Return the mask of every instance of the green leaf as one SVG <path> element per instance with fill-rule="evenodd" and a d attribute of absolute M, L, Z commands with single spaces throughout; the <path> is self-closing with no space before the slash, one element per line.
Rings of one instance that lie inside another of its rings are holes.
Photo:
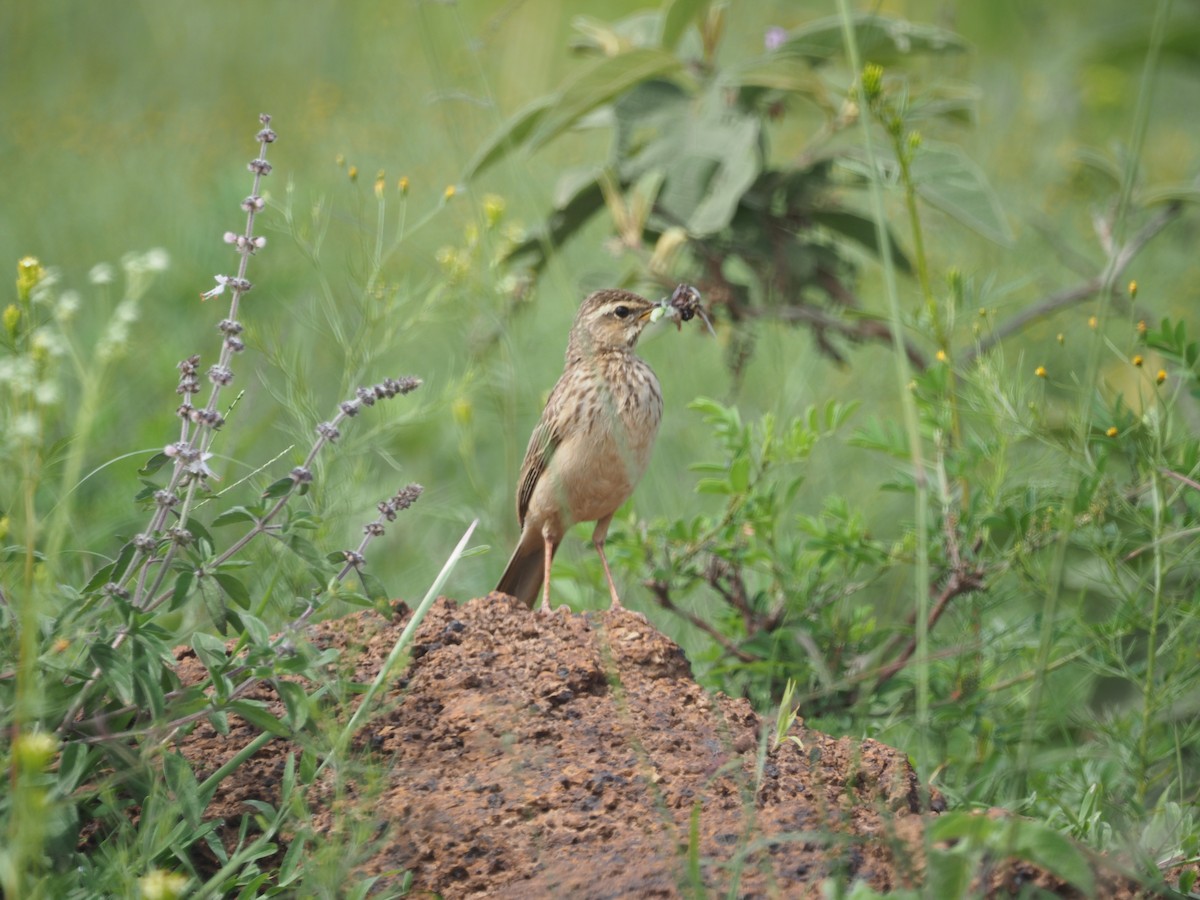
<path fill-rule="evenodd" d="M 828 229 L 852 240 L 879 256 L 880 248 L 877 239 L 877 230 L 873 219 L 848 210 L 815 211 L 811 215 L 812 221 Z M 912 272 L 911 264 L 888 228 L 887 233 L 893 262 L 899 270 L 907 274 Z"/>
<path fill-rule="evenodd" d="M 213 577 L 229 597 L 238 605 L 244 609 L 248 609 L 250 604 L 250 595 L 245 585 L 237 578 L 227 573 L 218 572 L 213 573 Z"/>
<path fill-rule="evenodd" d="M 616 56 L 595 60 L 571 79 L 557 99 L 542 114 L 539 121 L 525 142 L 525 149 L 532 152 L 556 137 L 576 123 L 582 116 L 612 99 L 642 81 L 673 74 L 682 68 L 682 63 L 672 54 L 653 49 L 637 49 Z"/>
<path fill-rule="evenodd" d="M 548 108 L 558 101 L 560 95 L 548 95 L 534 101 L 523 108 L 505 122 L 483 145 L 468 165 L 462 177 L 463 181 L 468 181 L 503 158 L 526 141 Z"/>
<path fill-rule="evenodd" d="M 223 512 L 211 521 L 210 527 L 220 527 L 224 525 L 239 522 L 253 522 L 257 521 L 257 517 L 244 506 L 236 506 Z M 292 481 L 289 477 L 288 482 Z"/>
<path fill-rule="evenodd" d="M 695 150 L 707 152 L 715 165 L 707 182 L 705 196 L 687 221 L 688 230 L 694 236 L 709 235 L 726 227 L 732 220 L 741 199 L 759 175 L 762 161 L 759 145 L 761 124 L 756 117 L 740 116 L 735 119 L 723 121 L 723 126 L 712 133 L 711 142 L 696 146 Z"/>
<path fill-rule="evenodd" d="M 295 483 L 290 476 L 276 480 L 263 491 L 261 497 L 268 499 L 275 499 L 289 493 L 292 489 Z"/>
<path fill-rule="evenodd" d="M 160 452 L 153 455 L 138 472 L 139 475 L 146 476 L 153 474 L 163 467 L 171 458 L 164 453 Z"/>
<path fill-rule="evenodd" d="M 963 897 L 970 896 L 970 884 L 976 870 L 977 860 L 963 853 L 938 850 L 931 847 L 927 857 L 926 875 L 924 887 L 925 896 L 936 897 Z"/>
<path fill-rule="evenodd" d="M 290 737 L 292 733 L 278 718 L 268 712 L 260 702 L 247 700 L 236 700 L 229 704 L 229 711 L 238 715 L 251 724 L 264 731 L 283 737 Z"/>
<path fill-rule="evenodd" d="M 697 493 L 727 495 L 733 492 L 728 479 L 708 478 L 704 478 L 697 481 L 695 489 Z"/>
<path fill-rule="evenodd" d="M 662 30 L 660 45 L 664 50 L 674 50 L 689 26 L 698 16 L 707 11 L 709 0 L 665 0 L 661 8 Z"/>
<path fill-rule="evenodd" d="M 81 781 L 92 769 L 96 762 L 96 757 L 90 753 L 87 745 L 77 741 L 70 741 L 63 744 L 58 769 L 58 788 L 61 796 L 70 796 Z"/>
<path fill-rule="evenodd" d="M 865 61 L 884 64 L 914 53 L 936 54 L 961 52 L 967 49 L 967 42 L 955 33 L 935 26 L 925 25 L 898 18 L 863 13 L 855 17 L 854 27 L 860 55 Z M 779 54 L 795 54 L 818 64 L 844 54 L 844 43 L 841 16 L 833 16 L 816 20 L 790 31 L 786 40 L 775 50 Z"/>
<path fill-rule="evenodd" d="M 276 680 L 273 685 L 282 699 L 287 711 L 286 720 L 287 725 L 295 731 L 303 727 L 308 720 L 311 702 L 309 697 L 301 685 L 295 682 Z"/>
<path fill-rule="evenodd" d="M 107 644 L 96 642 L 89 649 L 89 655 L 95 667 L 101 669 L 103 681 L 109 685 L 122 703 L 131 705 L 134 701 L 134 680 L 128 658 L 119 653 Z"/>
<path fill-rule="evenodd" d="M 532 232 L 526 240 L 512 249 L 507 258 L 511 260 L 528 256 L 532 257 L 528 264 L 536 271 L 541 269 L 547 261 L 549 252 L 564 243 L 589 221 L 596 212 L 604 207 L 604 197 L 597 178 L 580 187 L 579 191 L 550 215 L 545 226 Z"/>
<path fill-rule="evenodd" d="M 384 600 L 389 599 L 390 595 L 380 579 L 368 572 L 360 571 L 358 575 L 363 588 L 368 598 L 372 601 L 383 599 Z"/>
<path fill-rule="evenodd" d="M 825 92 L 823 84 L 807 63 L 793 56 L 772 54 L 754 58 L 731 68 L 723 74 L 723 80 L 735 87 L 755 87 L 800 94 L 815 98 L 822 97 Z"/>
<path fill-rule="evenodd" d="M 926 142 L 918 150 L 911 165 L 911 171 L 919 194 L 931 205 L 939 209 L 982 236 L 1004 245 L 1012 244 L 1013 235 L 996 194 L 981 169 L 958 147 L 954 145 Z"/>
<path fill-rule="evenodd" d="M 163 770 L 164 778 L 171 793 L 189 827 L 194 829 L 200 825 L 202 811 L 198 801 L 198 784 L 194 774 L 186 758 L 178 752 L 168 752 L 163 755 Z"/>
<path fill-rule="evenodd" d="M 743 493 L 748 489 L 750 481 L 750 467 L 751 460 L 747 457 L 740 457 L 732 461 L 729 473 L 729 483 L 735 493 Z"/>
<path fill-rule="evenodd" d="M 967 812 L 953 812 L 938 817 L 929 823 L 928 838 L 931 843 L 966 839 L 981 844 L 985 843 L 995 830 L 995 822 L 986 816 Z"/>
<path fill-rule="evenodd" d="M 1065 836 L 1051 828 L 1040 823 L 1026 820 L 1015 820 L 1010 823 L 1011 852 L 1046 869 L 1071 884 L 1084 896 L 1094 896 L 1094 873 L 1082 851 Z"/>
<path fill-rule="evenodd" d="M 174 583 L 171 597 L 168 606 L 168 610 L 174 610 L 179 608 L 186 600 L 190 592 L 195 579 L 194 570 L 188 569 L 179 573 L 176 578 Z"/>
<path fill-rule="evenodd" d="M 215 636 L 203 631 L 196 631 L 192 637 L 191 645 L 200 661 L 212 675 L 223 671 L 228 661 L 225 642 Z"/>

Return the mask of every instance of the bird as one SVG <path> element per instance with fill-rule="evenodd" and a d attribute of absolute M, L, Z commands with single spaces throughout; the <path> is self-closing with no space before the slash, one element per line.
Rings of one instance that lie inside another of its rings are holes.
<path fill-rule="evenodd" d="M 663 400 L 659 381 L 650 366 L 633 351 L 646 325 L 666 314 L 678 317 L 678 311 L 663 302 L 653 302 L 627 290 L 605 289 L 589 294 L 578 309 L 569 336 L 563 370 L 530 437 L 518 480 L 515 503 L 522 535 L 495 590 L 523 601 L 532 610 L 541 589 L 541 612 L 550 613 L 550 575 L 552 560 L 568 529 L 577 522 L 596 522 L 591 541 L 599 554 L 610 592 L 612 610 L 622 606 L 603 547 L 613 515 L 631 495 L 646 470 L 663 413 Z"/>

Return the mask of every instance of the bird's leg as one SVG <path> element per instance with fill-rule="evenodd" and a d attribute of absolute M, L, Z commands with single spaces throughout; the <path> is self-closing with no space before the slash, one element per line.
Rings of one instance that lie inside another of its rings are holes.
<path fill-rule="evenodd" d="M 600 557 L 611 595 L 611 609 L 622 609 L 623 607 L 620 601 L 604 550 L 604 545 L 608 528 L 612 517 L 608 516 L 598 521 L 592 537 L 593 543 Z"/>
<path fill-rule="evenodd" d="M 548 529 L 543 528 L 544 563 L 543 595 L 540 610 L 541 614 L 548 614 L 552 612 L 550 601 L 550 584 L 552 561 L 554 553 L 554 541 L 548 533 Z"/>

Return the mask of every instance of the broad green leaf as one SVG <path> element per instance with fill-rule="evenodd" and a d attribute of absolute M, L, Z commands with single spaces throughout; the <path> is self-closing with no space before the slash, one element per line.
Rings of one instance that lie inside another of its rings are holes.
<path fill-rule="evenodd" d="M 1025 820 L 1014 820 L 1004 837 L 1011 839 L 1012 852 L 1019 857 L 1039 865 L 1071 884 L 1084 896 L 1094 896 L 1094 873 L 1082 851 L 1064 835 L 1041 823 Z"/>
<path fill-rule="evenodd" d="M 963 52 L 967 47 L 965 40 L 953 32 L 938 27 L 916 23 L 904 19 L 863 13 L 856 16 L 854 26 L 860 54 L 865 61 L 884 64 L 913 53 L 942 53 Z M 780 54 L 791 53 L 805 58 L 816 64 L 843 55 L 844 47 L 841 16 L 833 16 L 816 20 L 789 32 L 786 41 L 775 50 Z"/>
<path fill-rule="evenodd" d="M 738 87 L 757 87 L 808 95 L 812 97 L 822 97 L 825 92 L 823 84 L 806 62 L 794 56 L 771 54 L 752 59 L 725 72 L 722 78 L 731 85 Z"/>
<path fill-rule="evenodd" d="M 732 462 L 729 472 L 729 483 L 735 493 L 743 493 L 748 489 L 750 480 L 750 459 L 747 457 L 739 457 Z"/>
<path fill-rule="evenodd" d="M 966 854 L 959 852 L 948 852 L 931 848 L 927 856 L 926 873 L 924 886 L 925 896 L 934 897 L 963 897 L 970 896 L 970 883 L 975 874 L 977 860 Z"/>
<path fill-rule="evenodd" d="M 236 506 L 223 512 L 211 521 L 210 527 L 219 527 L 228 524 L 238 522 L 252 522 L 256 521 L 256 517 L 244 506 Z"/>
<path fill-rule="evenodd" d="M 195 576 L 193 570 L 188 569 L 179 573 L 176 578 L 174 584 L 171 597 L 168 606 L 168 610 L 174 610 L 179 608 L 187 598 L 191 590 Z"/>
<path fill-rule="evenodd" d="M 586 185 L 567 203 L 551 214 L 544 228 L 536 230 L 523 242 L 512 249 L 508 255 L 509 259 L 532 257 L 527 263 L 536 271 L 541 269 L 547 261 L 549 251 L 559 246 L 575 234 L 599 210 L 604 207 L 604 198 L 598 180 Z"/>
<path fill-rule="evenodd" d="M 929 823 L 927 838 L 932 842 L 952 841 L 964 839 L 979 843 L 985 843 L 995 830 L 996 824 L 993 820 L 983 815 L 965 812 L 953 812 L 938 817 Z"/>
<path fill-rule="evenodd" d="M 732 493 L 730 485 L 727 479 L 713 478 L 704 478 L 698 480 L 695 487 L 696 492 L 702 494 L 714 494 L 727 495 Z"/>
<path fill-rule="evenodd" d="M 285 495 L 291 491 L 295 484 L 291 477 L 284 477 L 274 482 L 265 489 L 261 496 L 270 499 L 274 499 Z"/>
<path fill-rule="evenodd" d="M 696 18 L 707 10 L 710 0 L 665 0 L 661 8 L 662 28 L 660 45 L 664 50 L 674 50 L 685 33 L 687 28 Z"/>
<path fill-rule="evenodd" d="M 642 81 L 674 74 L 682 68 L 682 63 L 674 55 L 656 49 L 638 49 L 613 57 L 595 60 L 570 80 L 555 102 L 545 109 L 532 133 L 525 142 L 526 149 L 533 152 L 576 123 L 581 116 L 602 105 Z"/>
<path fill-rule="evenodd" d="M 89 652 L 91 659 L 95 666 L 101 670 L 104 682 L 110 685 L 119 700 L 126 705 L 134 702 L 134 681 L 129 659 L 111 648 L 108 644 L 98 642 L 91 645 Z"/>
<path fill-rule="evenodd" d="M 277 718 L 266 710 L 260 702 L 247 700 L 234 700 L 229 705 L 229 711 L 241 717 L 251 724 L 264 731 L 284 737 L 291 737 L 291 731 Z"/>
<path fill-rule="evenodd" d="M 523 108 L 505 122 L 483 145 L 469 164 L 462 177 L 463 181 L 467 181 L 500 160 L 509 153 L 524 143 L 535 126 L 539 123 L 544 112 L 558 100 L 558 95 L 549 95 L 537 99 Z"/>
<path fill-rule="evenodd" d="M 58 776 L 58 788 L 61 796 L 70 796 L 80 782 L 92 769 L 96 764 L 96 756 L 91 753 L 88 746 L 82 742 L 72 741 L 63 744 L 59 761 Z"/>
<path fill-rule="evenodd" d="M 732 219 L 742 197 L 758 176 L 761 169 L 761 155 L 759 151 L 760 123 L 758 119 L 750 116 L 739 116 L 713 135 L 712 145 L 695 148 L 711 152 L 715 163 L 704 198 L 687 221 L 688 232 L 697 236 L 712 234 L 726 227 Z"/>
<path fill-rule="evenodd" d="M 287 712 L 286 719 L 287 725 L 294 730 L 298 730 L 304 726 L 308 720 L 311 702 L 309 697 L 301 685 L 295 682 L 276 680 L 273 685 L 283 701 Z"/>
<path fill-rule="evenodd" d="M 153 474 L 163 467 L 171 458 L 164 453 L 160 452 L 153 455 L 138 472 L 139 475 L 146 476 Z"/>
<path fill-rule="evenodd" d="M 876 223 L 869 217 L 845 209 L 813 212 L 810 219 L 826 228 L 852 240 L 879 256 L 880 250 L 877 239 Z M 911 273 L 911 264 L 889 229 L 887 234 L 891 249 L 892 261 L 899 270 L 905 273 Z"/>
<path fill-rule="evenodd" d="M 246 586 L 237 578 L 227 573 L 218 572 L 213 573 L 213 577 L 229 597 L 238 605 L 247 610 L 250 604 L 250 597 Z"/>
<path fill-rule="evenodd" d="M 221 673 L 227 664 L 228 659 L 225 642 L 215 636 L 202 631 L 198 631 L 193 634 L 191 644 L 200 661 L 211 674 Z"/>
<path fill-rule="evenodd" d="M 1013 235 L 1005 217 L 998 198 L 981 169 L 957 146 L 927 142 L 919 148 L 911 165 L 912 174 L 919 194 L 930 204 L 979 234 L 998 243 L 1006 245 L 1013 243 Z"/>
<path fill-rule="evenodd" d="M 391 598 L 389 593 L 380 579 L 368 572 L 362 571 L 358 575 L 364 591 L 370 601 L 385 600 Z"/>

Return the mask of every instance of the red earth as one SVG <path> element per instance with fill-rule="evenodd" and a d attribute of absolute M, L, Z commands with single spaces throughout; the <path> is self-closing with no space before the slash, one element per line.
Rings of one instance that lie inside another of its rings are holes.
<path fill-rule="evenodd" d="M 335 815 L 364 817 L 377 837 L 365 851 L 361 874 L 382 876 L 375 887 L 396 889 L 408 871 L 414 896 L 610 898 L 720 895 L 744 897 L 820 897 L 822 881 L 865 882 L 878 891 L 921 886 L 925 875 L 925 827 L 945 806 L 940 796 L 924 791 L 903 753 L 875 741 L 833 737 L 804 728 L 799 718 L 786 739 L 774 747 L 774 722 L 762 720 L 745 700 L 710 694 L 696 683 L 681 649 L 633 612 L 535 614 L 507 596 L 494 594 L 461 605 L 439 598 L 418 629 L 408 667 L 375 702 L 378 709 L 356 736 L 355 752 L 370 759 L 384 783 L 341 790 L 336 803 L 316 800 L 313 827 L 319 833 L 335 831 Z M 367 684 L 375 677 L 410 615 L 401 605 L 390 620 L 371 611 L 313 626 L 309 637 L 317 647 L 338 648 L 337 676 Z M 296 745 L 277 738 L 226 779 L 208 813 L 227 820 L 231 843 L 251 799 L 277 803 L 280 774 Z M 1057 896 L 1079 896 L 1073 889 L 1026 862 L 990 859 L 975 879 L 975 893 L 999 896 L 1041 890 Z M 180 740 L 180 748 L 203 779 L 257 735 L 257 730 L 232 716 L 225 736 L 204 723 Z M 1138 897 L 1137 886 L 1101 868 L 1095 876 L 1103 897 Z M 186 681 L 203 679 L 204 669 L 189 650 L 180 650 L 178 667 Z M 253 696 L 283 706 L 265 683 Z"/>

